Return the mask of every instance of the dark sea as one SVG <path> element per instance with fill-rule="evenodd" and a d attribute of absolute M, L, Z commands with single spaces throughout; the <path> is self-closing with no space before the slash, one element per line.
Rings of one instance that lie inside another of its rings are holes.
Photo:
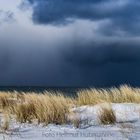
<path fill-rule="evenodd" d="M 6 87 L 8 86 L 1 86 L 0 89 L 0 91 L 4 91 L 6 92 L 10 91 L 11 92 L 16 91 L 20 93 L 20 92 L 24 92 L 26 93 L 31 92 L 35 92 L 39 94 L 44 92 L 47 91 L 54 93 L 58 93 L 58 92 L 63 94 L 67 96 L 75 96 L 78 91 L 85 89 L 90 89 L 87 87 L 39 87 L 33 86 L 29 87 L 23 86 L 25 87 L 21 86 L 23 87 L 10 86 Z"/>

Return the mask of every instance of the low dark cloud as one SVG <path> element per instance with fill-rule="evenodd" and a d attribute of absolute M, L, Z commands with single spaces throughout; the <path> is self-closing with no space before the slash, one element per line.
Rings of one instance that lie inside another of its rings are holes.
<path fill-rule="evenodd" d="M 105 87 L 113 86 L 123 84 L 130 84 L 134 86 L 140 86 L 139 69 L 140 71 L 140 52 L 139 41 L 132 41 L 128 42 L 120 41 L 119 42 L 107 43 L 103 42 L 90 43 L 86 47 L 81 45 L 79 46 L 75 46 L 68 48 L 70 49 L 65 49 L 63 55 L 65 62 L 64 64 L 66 65 L 65 69 L 68 73 L 64 76 L 72 80 L 68 83 L 71 85 L 76 85 L 80 83 L 82 86 L 86 85 L 90 86 Z"/>
<path fill-rule="evenodd" d="M 0 70 L 0 78 L 4 80 L 0 82 L 1 85 L 24 85 L 29 86 L 33 85 L 40 86 L 90 86 L 101 87 L 116 86 L 120 84 L 130 84 L 134 86 L 140 86 L 140 79 L 139 75 L 140 67 L 140 55 L 139 41 L 132 41 L 128 42 L 120 41 L 119 42 L 107 43 L 99 42 L 94 46 L 95 43 L 89 43 L 86 47 L 83 45 L 79 45 L 74 43 L 68 44 L 62 43 L 59 52 L 58 50 L 54 51 L 53 49 L 41 48 L 32 49 L 27 47 L 22 50 L 18 49 L 12 50 L 8 53 L 8 49 L 5 48 L 1 49 L 4 52 L 0 59 L 0 65 L 4 68 Z"/>

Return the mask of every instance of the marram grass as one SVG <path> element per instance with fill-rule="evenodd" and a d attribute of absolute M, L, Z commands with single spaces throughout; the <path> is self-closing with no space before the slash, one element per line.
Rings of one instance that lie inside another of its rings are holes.
<path fill-rule="evenodd" d="M 132 88 L 125 85 L 118 88 L 102 89 L 95 89 L 85 90 L 78 92 L 77 103 L 79 105 L 93 105 L 104 102 L 113 103 L 140 103 L 140 89 L 138 88 Z"/>
<path fill-rule="evenodd" d="M 44 94 L 31 93 L 27 93 L 9 92 L 0 92 L 0 108 L 1 112 L 7 112 L 11 115 L 14 115 L 17 121 L 22 123 L 27 122 L 31 123 L 32 121 L 37 120 L 39 124 L 40 123 L 48 124 L 51 123 L 59 124 L 63 124 L 67 123 L 67 115 L 72 107 L 86 105 L 93 105 L 106 102 L 107 103 L 140 103 L 140 89 L 138 88 L 132 88 L 128 86 L 124 85 L 119 88 L 101 89 L 95 89 L 83 90 L 78 92 L 76 97 L 72 98 L 73 97 L 65 97 L 64 95 L 60 94 L 54 94 L 46 91 Z M 100 114 L 100 119 L 104 124 L 110 121 L 106 119 L 110 118 L 107 116 L 110 116 L 111 120 L 113 123 L 115 119 L 111 110 L 109 110 L 103 109 L 101 115 Z"/>

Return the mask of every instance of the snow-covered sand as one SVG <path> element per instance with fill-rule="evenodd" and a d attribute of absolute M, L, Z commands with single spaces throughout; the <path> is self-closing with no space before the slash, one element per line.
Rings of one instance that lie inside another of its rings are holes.
<path fill-rule="evenodd" d="M 80 120 L 80 123 L 79 128 L 75 128 L 71 125 L 57 125 L 51 124 L 47 126 L 43 127 L 43 125 L 33 124 L 23 124 L 17 123 L 13 118 L 10 122 L 10 130 L 5 133 L 0 133 L 0 140 L 67 140 L 119 140 L 129 140 L 127 139 L 136 140 L 140 140 L 140 104 L 127 104 L 129 103 L 124 104 L 120 104 L 116 103 L 118 104 L 111 104 L 111 106 L 116 116 L 117 122 L 116 124 L 112 125 L 101 125 L 99 122 L 98 116 L 99 110 L 103 107 L 109 107 L 109 105 L 107 104 L 101 104 L 93 106 L 83 106 L 71 109 L 71 115 L 69 115 L 69 119 L 76 119 Z"/>
<path fill-rule="evenodd" d="M 82 122 L 84 122 L 85 120 L 86 124 L 88 120 L 88 123 L 92 125 L 97 124 L 99 124 L 99 119 L 98 115 L 99 115 L 102 108 L 109 108 L 111 107 L 115 114 L 116 118 L 116 120 L 118 123 L 123 122 L 134 122 L 139 120 L 140 118 L 140 104 L 125 103 L 124 105 L 124 103 L 120 104 L 115 104 L 101 103 L 103 104 L 99 104 L 94 106 L 83 106 L 75 108 L 72 109 L 73 114 L 68 117 L 71 119 L 72 119 L 76 118 Z"/>

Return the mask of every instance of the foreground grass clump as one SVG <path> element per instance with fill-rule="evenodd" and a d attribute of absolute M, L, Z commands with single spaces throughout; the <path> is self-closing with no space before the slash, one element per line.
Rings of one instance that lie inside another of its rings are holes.
<path fill-rule="evenodd" d="M 45 123 L 46 125 L 50 123 L 61 124 L 67 123 L 67 116 L 69 113 L 71 108 L 74 107 L 84 105 L 95 105 L 101 103 L 140 103 L 140 89 L 136 88 L 132 88 L 125 85 L 126 86 L 121 86 L 120 88 L 100 89 L 95 89 L 83 90 L 78 92 L 76 97 L 72 98 L 73 97 L 65 97 L 64 95 L 60 94 L 55 94 L 47 92 L 47 91 L 42 94 L 36 93 L 29 93 L 7 92 L 0 92 L 0 108 L 1 112 L 7 111 L 10 114 L 14 115 L 17 121 L 22 123 L 27 122 L 31 123 L 31 122 L 35 120 L 39 123 Z M 113 123 L 115 120 L 115 118 L 111 109 L 102 109 L 99 118 L 103 124 L 109 123 Z"/>
<path fill-rule="evenodd" d="M 7 108 L 12 105 L 16 103 L 15 97 L 15 93 L 11 93 L 1 92 L 0 95 L 0 109 L 4 109 Z"/>
<path fill-rule="evenodd" d="M 49 124 L 49 123 L 62 124 L 67 122 L 66 114 L 70 113 L 69 112 L 70 105 L 71 105 L 73 101 L 69 98 L 67 98 L 61 95 L 53 95 L 49 93 L 44 93 L 46 94 L 24 94 L 24 102 L 13 106 L 10 110 L 14 115 L 15 113 L 17 121 L 24 123 L 25 122 L 32 122 L 32 120 L 37 119 L 38 123 L 42 123 Z"/>
<path fill-rule="evenodd" d="M 99 118 L 100 123 L 104 125 L 113 124 L 116 122 L 116 117 L 111 107 L 111 106 L 107 108 L 103 107 L 101 109 L 99 112 L 98 116 Z"/>
<path fill-rule="evenodd" d="M 22 123 L 28 122 L 31 123 L 33 118 L 34 118 L 35 112 L 35 108 L 34 104 L 33 104 L 29 102 L 30 103 L 25 103 L 17 105 L 13 107 L 13 111 L 16 116 L 17 121 L 21 122 Z"/>

